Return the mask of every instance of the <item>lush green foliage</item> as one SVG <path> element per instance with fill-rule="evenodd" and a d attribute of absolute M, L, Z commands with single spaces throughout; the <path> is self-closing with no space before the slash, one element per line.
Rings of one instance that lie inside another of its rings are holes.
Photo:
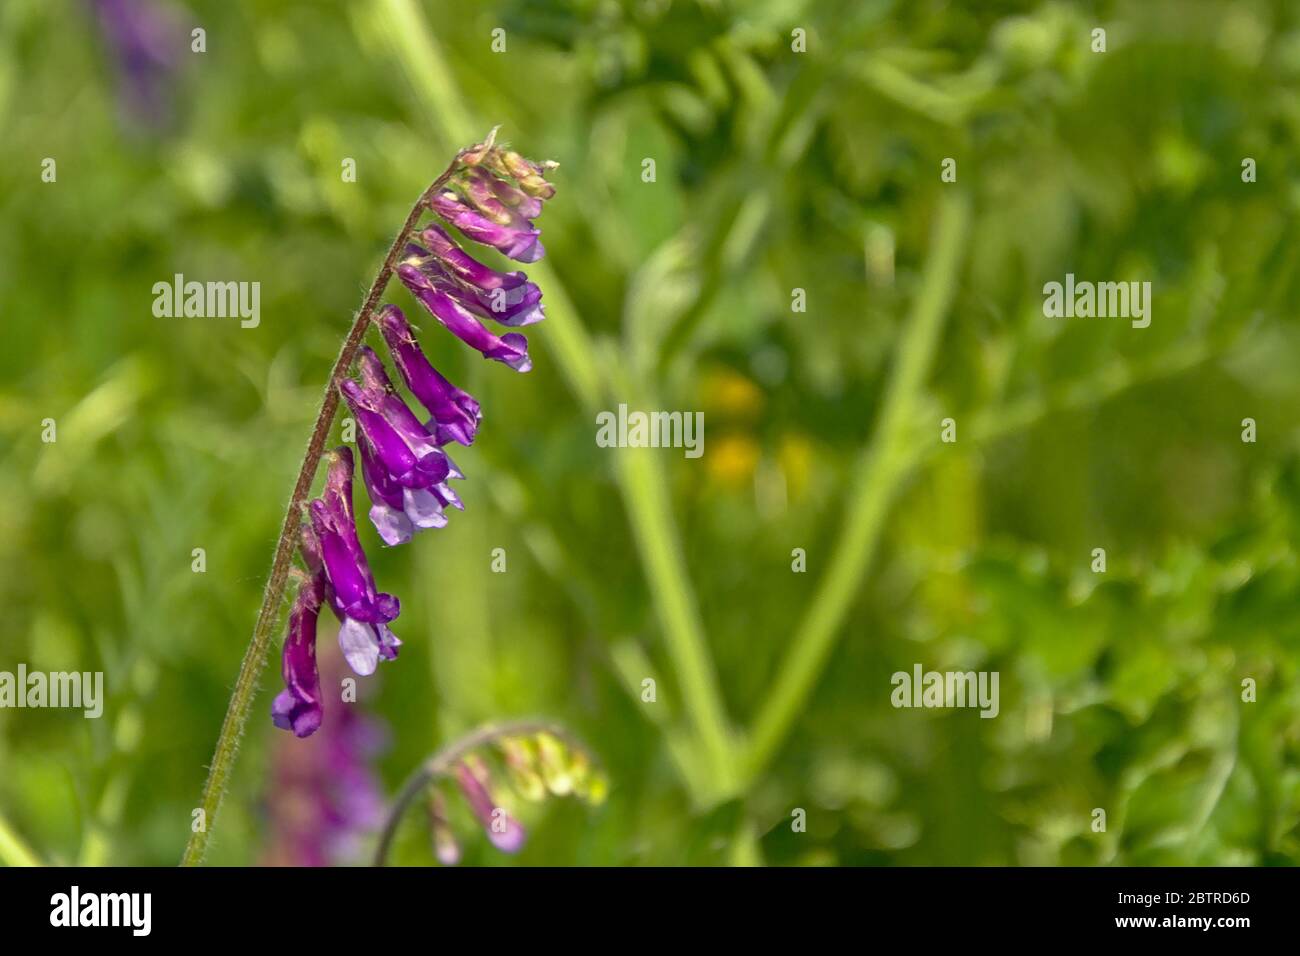
<path fill-rule="evenodd" d="M 527 155 L 561 162 L 544 220 L 547 322 L 529 331 L 536 369 L 523 377 L 479 361 L 427 322 L 426 349 L 485 409 L 478 443 L 458 456 L 467 511 L 405 548 L 388 552 L 363 528 L 380 585 L 402 597 L 402 655 L 367 688 L 368 706 L 392 727 L 380 769 L 390 793 L 425 753 L 484 720 L 542 713 L 572 726 L 605 762 L 612 789 L 599 811 L 560 801 L 532 815 L 527 863 L 1300 863 L 1299 377 L 1298 286 L 1300 11 L 1290 2 L 895 0 L 420 2 L 414 0 L 195 2 L 180 21 L 207 29 L 207 53 L 183 55 L 172 124 L 151 133 L 124 124 L 102 35 L 80 3 L 5 0 L 0 18 L 0 669 L 104 670 L 109 704 L 98 722 L 57 710 L 0 711 L 0 818 L 44 860 L 170 864 L 178 858 L 257 605 L 285 503 L 331 359 L 393 230 L 453 153 L 494 126 Z M 256 863 L 267 841 L 261 805 L 280 734 L 269 723 L 271 665 L 212 845 L 212 862 Z M 596 448 L 593 412 L 618 404 L 705 411 L 705 455 Z M 889 675 L 917 664 L 1001 672 L 1001 712 L 894 710 Z M 1042 286 L 1067 274 L 1153 281 L 1153 323 L 1043 317 Z M 151 287 L 174 275 L 261 281 L 261 323 L 153 317 Z M 787 720 L 763 715 L 821 603 L 834 641 Z M 891 400 L 891 371 L 912 359 L 920 379 L 897 387 L 898 432 L 861 460 Z M 401 862 L 429 863 L 428 835 L 413 818 L 397 846 Z M 888 509 L 851 545 L 853 503 L 875 494 Z M 918 335 L 929 295 L 941 330 L 931 356 Z M 477 840 L 470 861 L 508 863 Z M 938 442 L 942 418 L 957 420 L 958 442 Z M 1093 27 L 1108 28 L 1108 52 L 1090 51 Z M 41 158 L 57 159 L 58 182 L 41 182 Z M 944 157 L 957 159 L 957 183 L 939 181 Z M 791 289 L 807 290 L 807 313 L 791 313 Z M 1242 183 L 1242 158 L 1257 160 L 1258 182 Z M 791 572 L 791 549 L 806 549 L 807 573 Z M 1090 830 L 1094 807 L 1108 810 L 1107 833 Z M 807 30 L 807 53 L 791 52 L 793 28 Z M 58 442 L 41 443 L 44 418 L 57 420 Z M 807 809 L 807 833 L 790 831 L 795 807 Z M 1096 547 L 1109 555 L 1104 576 L 1089 570 Z M 491 52 L 493 28 L 506 29 L 507 53 Z M 1258 421 L 1258 442 L 1240 440 L 1245 417 Z M 656 703 L 641 701 L 643 678 L 659 682 Z M 341 181 L 343 158 L 356 159 L 358 182 Z M 1258 701 L 1241 702 L 1245 677 L 1258 681 Z M 394 282 L 390 299 L 418 312 Z"/>

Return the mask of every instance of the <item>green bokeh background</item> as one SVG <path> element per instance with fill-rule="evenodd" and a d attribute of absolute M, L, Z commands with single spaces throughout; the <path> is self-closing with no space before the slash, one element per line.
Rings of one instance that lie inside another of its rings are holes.
<path fill-rule="evenodd" d="M 585 737 L 607 767 L 612 793 L 599 810 L 558 799 L 524 814 L 533 838 L 519 858 L 503 858 L 467 829 L 467 860 L 484 864 L 1295 864 L 1300 858 L 1299 376 L 1300 8 L 1286 0 L 1061 2 L 870 0 L 452 2 L 259 0 L 171 4 L 179 23 L 206 29 L 207 53 L 181 52 L 170 123 L 150 131 L 123 118 L 112 58 L 86 3 L 4 0 L 0 29 L 0 669 L 104 670 L 108 706 L 98 722 L 67 711 L 0 710 L 0 829 L 7 862 L 170 864 L 178 860 L 256 610 L 283 511 L 334 352 L 408 206 L 454 153 L 495 126 L 525 155 L 559 160 L 558 194 L 541 219 L 548 256 L 537 270 L 551 318 L 528 331 L 536 369 L 522 376 L 481 360 L 426 321 L 426 351 L 484 406 L 478 442 L 458 455 L 467 510 L 406 548 L 386 551 L 362 528 L 380 586 L 401 596 L 403 651 L 365 695 L 392 735 L 377 768 L 389 794 L 423 755 L 485 721 L 540 713 Z M 268 665 L 208 860 L 252 864 L 265 857 L 268 766 L 283 738 L 267 717 L 278 668 Z M 619 404 L 705 412 L 705 455 L 598 449 L 593 413 Z M 892 709 L 890 675 L 913 667 L 999 671 L 1001 715 Z M 1153 323 L 1043 317 L 1041 287 L 1070 271 L 1082 279 L 1152 281 Z M 152 316 L 152 285 L 174 275 L 261 282 L 261 324 Z M 399 862 L 431 862 L 424 823 L 413 813 L 396 847 Z M 812 683 L 780 710 L 771 689 L 804 663 Z M 508 573 L 490 573 L 491 549 L 505 548 Z M 956 444 L 937 441 L 945 417 L 957 421 Z M 957 159 L 957 183 L 940 182 L 943 158 Z M 41 182 L 42 158 L 57 160 L 57 183 Z M 206 549 L 207 573 L 190 571 L 194 547 Z M 41 443 L 44 418 L 57 420 L 57 443 Z M 1242 183 L 1242 158 L 1257 161 L 1258 181 Z M 726 711 L 720 749 L 708 709 Z M 1089 570 L 1097 547 L 1108 551 L 1105 575 Z M 358 182 L 342 182 L 343 158 L 356 159 Z M 396 282 L 389 299 L 418 314 Z"/>

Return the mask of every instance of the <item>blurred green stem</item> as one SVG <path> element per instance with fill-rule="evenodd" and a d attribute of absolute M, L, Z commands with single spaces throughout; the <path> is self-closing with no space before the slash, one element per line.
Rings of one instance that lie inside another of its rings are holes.
<path fill-rule="evenodd" d="M 0 813 L 0 862 L 13 867 L 38 867 L 42 865 L 36 855 L 10 825 L 4 816 Z"/>
<path fill-rule="evenodd" d="M 749 781 L 762 771 L 781 745 L 824 669 L 857 589 L 875 553 L 889 506 L 898 488 L 920 456 L 922 441 L 916 434 L 916 411 L 946 314 L 954 294 L 970 219 L 970 201 L 964 193 L 946 190 L 939 206 L 930 254 L 915 303 L 897 347 L 895 363 L 875 432 L 859 461 L 850 487 L 856 496 L 851 501 L 842 534 L 810 606 L 778 668 L 774 684 L 758 714 L 742 769 L 742 781 Z"/>
<path fill-rule="evenodd" d="M 682 695 L 684 708 L 707 761 L 708 778 L 693 781 L 697 798 L 707 803 L 730 795 L 734 789 L 733 747 L 721 694 L 704 631 L 686 574 L 675 524 L 667 496 L 667 481 L 657 457 L 640 449 L 618 449 L 616 461 L 617 476 L 638 551 L 650 585 L 665 642 Z"/>
<path fill-rule="evenodd" d="M 454 147 L 469 143 L 479 127 L 470 115 L 440 48 L 429 29 L 422 11 L 413 0 L 377 0 L 372 8 L 394 52 L 407 70 L 412 83 L 424 99 L 435 106 L 424 114 L 437 123 L 447 146 Z"/>
<path fill-rule="evenodd" d="M 201 798 L 202 827 L 190 835 L 181 863 L 190 867 L 202 862 L 256 691 L 257 680 L 264 666 L 298 542 L 302 514 L 336 414 L 339 399 L 338 386 L 349 371 L 409 235 L 423 213 L 433 192 L 442 186 L 455 167 L 454 163 L 418 197 L 390 248 L 347 335 L 330 374 L 309 443 L 288 506 L 252 638 L 246 652 L 227 709 Z"/>

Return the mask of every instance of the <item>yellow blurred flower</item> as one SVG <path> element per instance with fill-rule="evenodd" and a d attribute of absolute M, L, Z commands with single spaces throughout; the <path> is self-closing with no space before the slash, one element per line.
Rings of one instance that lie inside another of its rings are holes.
<path fill-rule="evenodd" d="M 758 443 L 748 435 L 731 433 L 712 440 L 707 454 L 703 456 L 711 478 L 721 484 L 734 488 L 748 484 L 761 454 Z"/>
<path fill-rule="evenodd" d="M 722 367 L 710 371 L 704 378 L 702 385 L 702 399 L 706 415 L 716 415 L 724 418 L 751 421 L 759 418 L 765 403 L 765 397 L 760 387 L 747 377 L 733 369 Z"/>

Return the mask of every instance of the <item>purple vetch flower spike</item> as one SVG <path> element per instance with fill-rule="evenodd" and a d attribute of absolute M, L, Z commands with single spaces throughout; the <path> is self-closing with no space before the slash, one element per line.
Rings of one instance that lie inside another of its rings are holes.
<path fill-rule="evenodd" d="M 330 665 L 347 666 L 359 676 L 373 675 L 382 660 L 394 660 L 401 644 L 390 628 L 402 610 L 397 596 L 379 591 L 358 533 L 352 494 L 357 454 L 369 497 L 368 514 L 386 545 L 408 542 L 420 528 L 446 526 L 449 507 L 464 508 L 451 483 L 464 476 L 445 448 L 475 443 L 483 412 L 475 398 L 443 377 L 427 359 L 400 309 L 380 306 L 395 274 L 438 322 L 485 357 L 524 373 L 532 369 L 527 337 L 513 330 L 543 319 L 542 290 L 523 273 L 478 262 L 470 242 L 486 244 L 518 262 L 535 262 L 545 254 L 535 221 L 555 191 L 545 177 L 554 164 L 531 162 L 495 142 L 495 130 L 485 141 L 464 149 L 420 194 L 386 253 L 344 338 L 298 472 L 254 629 L 217 743 L 201 803 L 214 809 L 231 771 L 254 696 L 249 692 L 274 640 L 269 627 L 283 602 L 295 548 L 307 570 L 291 572 L 300 580 L 282 650 L 284 688 L 271 705 L 273 723 L 292 732 L 281 737 L 284 748 L 308 755 L 347 728 Z M 402 810 L 429 784 L 453 776 L 476 817 L 497 849 L 517 853 L 527 837 L 521 822 L 499 807 L 487 764 L 469 752 L 504 734 L 536 733 L 537 723 L 523 721 L 483 729 L 439 751 L 402 790 L 382 832 L 374 858 L 382 864 Z M 348 780 L 345 800 L 306 808 L 321 819 L 372 817 L 377 806 L 358 775 Z M 358 427 L 355 452 L 344 446 L 329 453 L 326 475 L 320 476 L 324 436 L 332 430 L 342 400 Z M 379 355 L 364 345 L 371 322 L 378 324 L 406 386 L 396 389 Z M 192 865 L 203 861 L 209 832 L 202 828 L 190 835 L 181 863 Z M 338 642 L 317 643 L 321 607 L 327 605 L 339 620 Z M 446 831 L 438 834 L 437 856 L 447 863 L 460 854 Z M 137 5 L 131 0 L 90 0 L 111 17 Z M 152 70 L 153 47 L 139 37 L 141 65 Z M 434 829 L 444 831 L 448 822 L 438 806 Z M 341 777 L 332 765 L 322 779 L 329 783 Z M 324 490 L 313 499 L 310 488 L 323 477 Z M 487 319 L 510 328 L 497 336 Z M 427 410 L 426 416 L 409 400 L 412 393 Z M 286 819 L 299 808 L 286 799 Z"/>
<path fill-rule="evenodd" d="M 391 660 L 396 657 L 400 642 L 387 625 L 399 615 L 400 605 L 395 596 L 377 591 L 356 531 L 351 504 L 353 458 L 350 449 L 343 447 L 333 452 L 323 497 L 313 500 L 309 507 L 313 531 L 319 542 L 321 558 L 329 587 L 327 598 L 340 622 L 339 642 L 348 663 L 357 674 L 366 676 L 374 672 L 379 659 Z"/>
<path fill-rule="evenodd" d="M 450 295 L 441 289 L 419 268 L 407 262 L 398 266 L 397 272 L 404 285 L 419 299 L 436 319 L 465 343 L 480 352 L 485 358 L 497 360 L 519 372 L 528 372 L 532 366 L 526 337 L 518 333 L 508 333 L 500 337 L 495 336 Z"/>
<path fill-rule="evenodd" d="M 403 313 L 396 306 L 386 305 L 381 309 L 377 320 L 394 362 L 409 390 L 432 416 L 426 426 L 440 446 L 452 441 L 465 445 L 471 445 L 482 417 L 479 404 L 472 396 L 452 384 L 433 367 L 422 351 Z"/>
<path fill-rule="evenodd" d="M 501 807 L 497 806 L 490 792 L 491 779 L 485 763 L 475 755 L 469 755 L 455 767 L 456 779 L 470 808 L 485 830 L 490 840 L 497 849 L 507 853 L 516 853 L 522 848 L 527 836 L 523 826 Z"/>
<path fill-rule="evenodd" d="M 272 707 L 273 722 L 278 728 L 290 730 L 299 738 L 308 737 L 320 727 L 323 713 L 320 684 L 316 660 L 316 631 L 319 612 L 327 588 L 325 576 L 322 570 L 304 579 L 300 586 L 290 614 L 288 630 L 282 653 L 282 673 L 286 688 L 275 697 Z"/>
<path fill-rule="evenodd" d="M 539 240 L 540 232 L 530 221 L 492 197 L 486 209 L 473 207 L 453 189 L 443 189 L 434 194 L 430 201 L 431 210 L 474 241 L 491 246 L 509 258 L 526 263 L 537 261 L 544 256 L 545 250 Z"/>

